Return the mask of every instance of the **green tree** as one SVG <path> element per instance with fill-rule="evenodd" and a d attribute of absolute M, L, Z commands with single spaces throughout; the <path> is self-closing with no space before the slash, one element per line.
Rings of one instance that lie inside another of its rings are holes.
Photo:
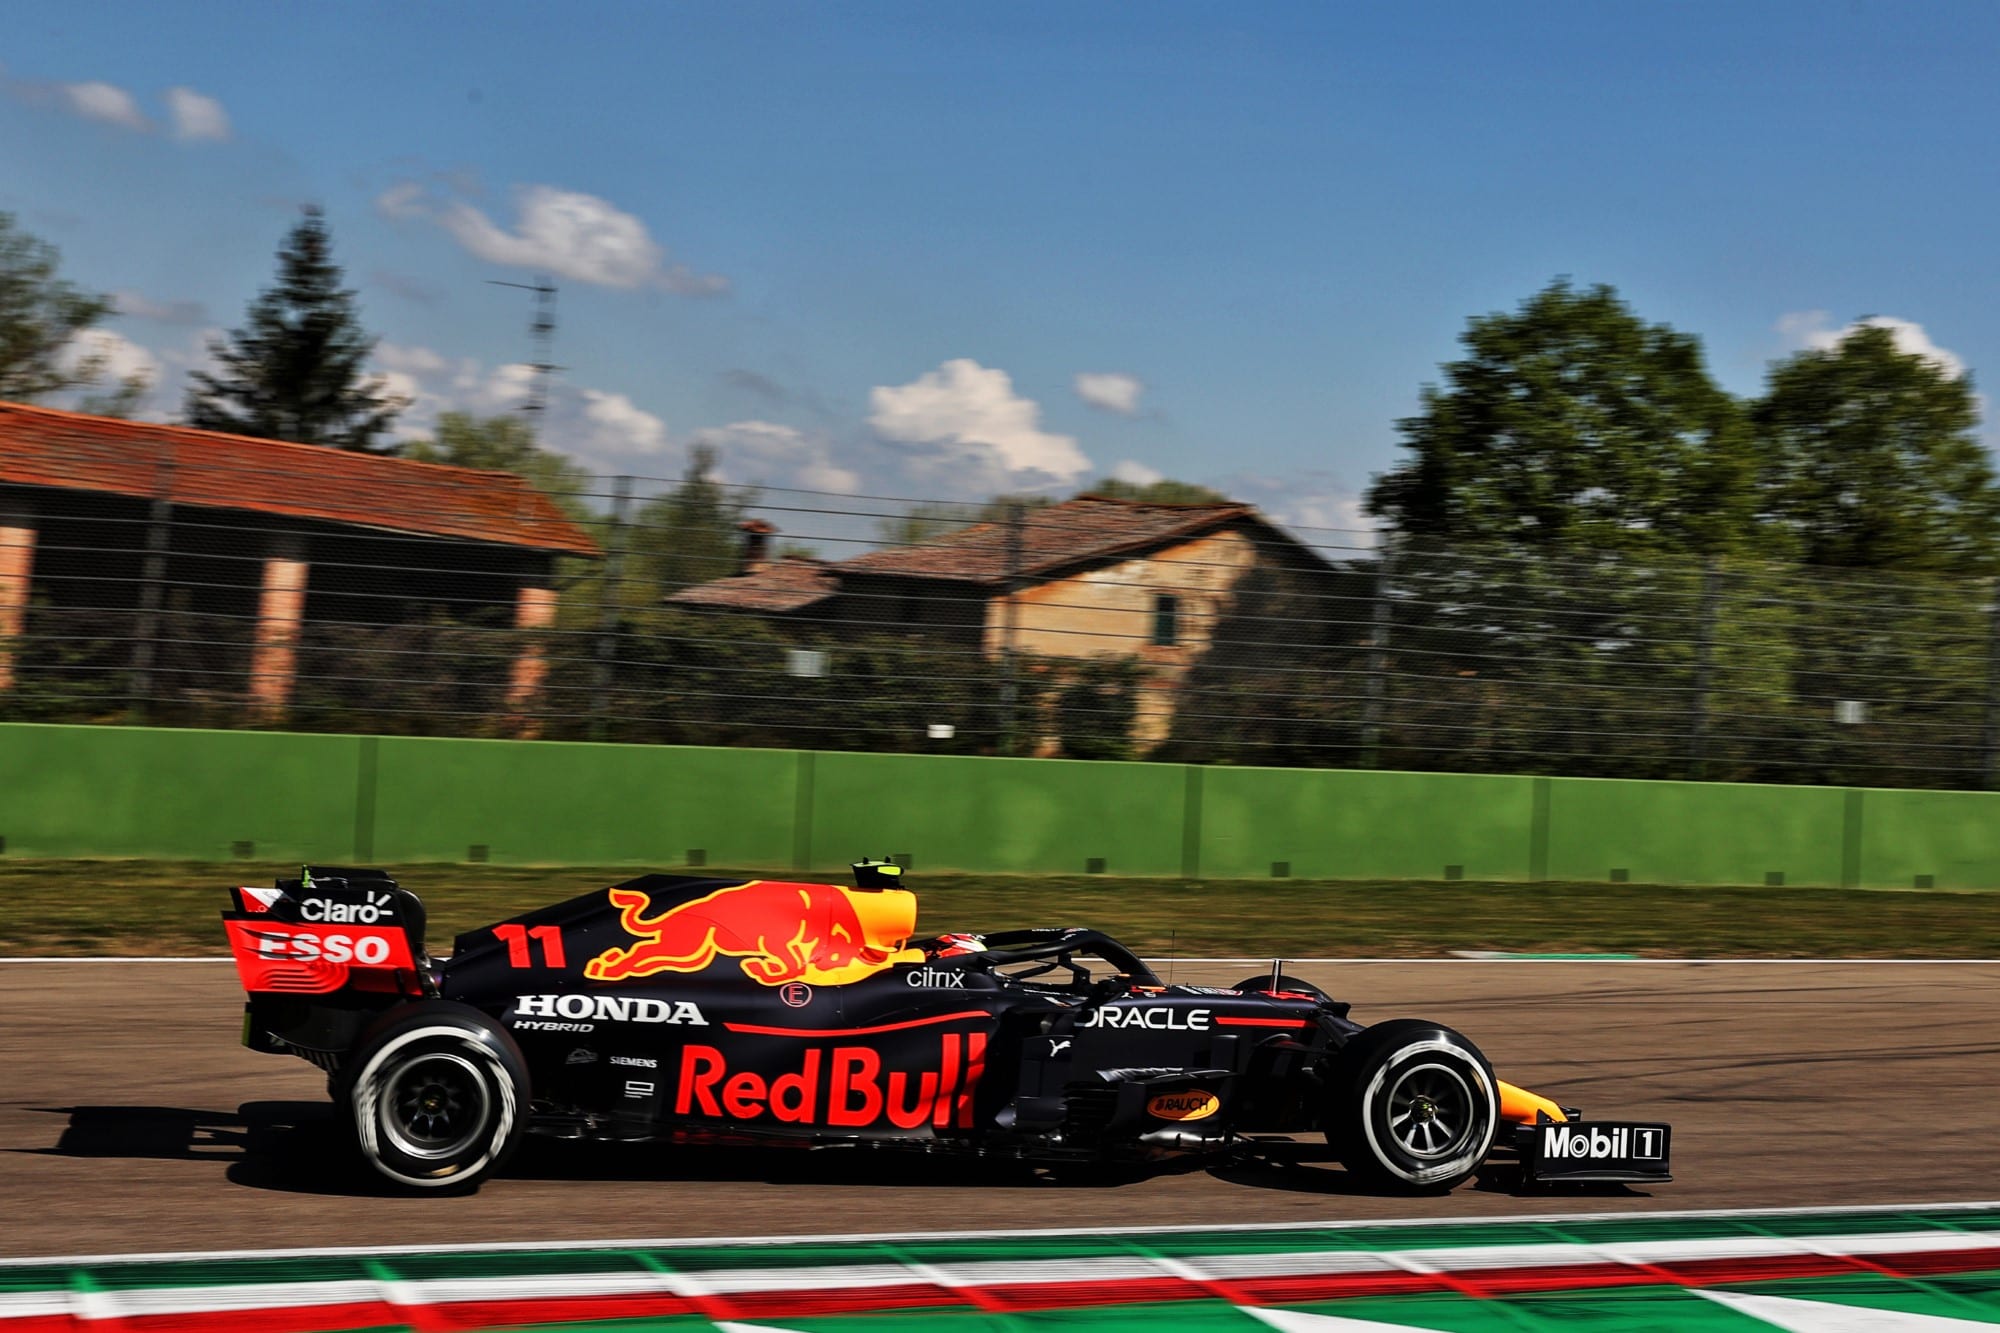
<path fill-rule="evenodd" d="M 1607 285 L 1578 290 L 1561 279 L 1525 301 L 1518 311 L 1473 318 L 1462 340 L 1468 355 L 1443 367 L 1445 385 L 1424 387 L 1421 413 L 1398 423 L 1411 459 L 1376 480 L 1367 497 L 1366 509 L 1402 534 L 1624 552 L 1723 550 L 1749 539 L 1754 471 L 1750 436 L 1742 408 L 1709 378 L 1697 338 L 1642 321 Z"/>
<path fill-rule="evenodd" d="M 1391 766 L 1474 769 L 1681 775 L 1690 761 L 1681 740 L 1692 728 L 1704 562 L 1771 545 L 1756 523 L 1754 443 L 1743 407 L 1711 381 L 1696 338 L 1640 319 L 1607 285 L 1580 290 L 1558 280 L 1510 312 L 1473 318 L 1462 339 L 1467 355 L 1443 367 L 1443 385 L 1424 388 L 1421 413 L 1398 424 L 1411 457 L 1372 486 L 1366 508 L 1394 529 L 1380 716 L 1385 719 L 1374 761 Z"/>
<path fill-rule="evenodd" d="M 1794 538 L 1799 557 L 1811 565 L 1986 576 L 2000 568 L 2000 492 L 1989 457 L 1977 434 L 1980 413 L 1970 374 L 1956 373 L 1931 358 L 1898 350 L 1891 329 L 1863 323 L 1829 349 L 1803 351 L 1771 368 L 1765 396 L 1751 409 L 1759 446 L 1761 501 L 1768 519 Z"/>
<path fill-rule="evenodd" d="M 83 393 L 77 401 L 77 410 L 95 415 L 118 418 L 129 418 L 151 386 L 150 377 L 142 372 L 120 378 L 115 385 L 102 390 Z M 78 371 L 99 379 L 104 372 L 104 358 L 100 355 L 87 355 L 78 366 Z"/>
<path fill-rule="evenodd" d="M 742 537 L 739 527 L 754 499 L 754 494 L 728 488 L 713 475 L 718 455 L 712 445 L 696 444 L 678 485 L 641 506 L 635 518 L 631 540 L 633 587 L 649 603 L 685 587 L 734 574 L 739 566 Z"/>
<path fill-rule="evenodd" d="M 1105 477 L 1080 494 L 1155 504 L 1175 504 L 1198 505 L 1228 503 L 1229 497 L 1208 487 L 1167 478 L 1143 484 L 1131 482 L 1114 477 Z"/>
<path fill-rule="evenodd" d="M 961 530 L 976 521 L 976 511 L 967 505 L 947 502 L 924 501 L 913 504 L 901 515 L 880 517 L 876 521 L 877 541 L 885 547 L 912 546 Z"/>
<path fill-rule="evenodd" d="M 482 418 L 464 412 L 446 412 L 439 416 L 433 437 L 406 441 L 400 448 L 401 455 L 414 460 L 516 473 L 552 500 L 570 518 L 586 526 L 595 526 L 595 519 L 583 498 L 591 491 L 592 475 L 567 455 L 541 447 L 530 424 L 518 415 L 506 414 Z"/>
<path fill-rule="evenodd" d="M 30 403 L 62 391 L 87 387 L 101 380 L 105 368 L 102 357 L 75 358 L 68 353 L 73 339 L 115 311 L 110 298 L 84 292 L 58 276 L 59 250 L 18 227 L 12 213 L 0 212 L 0 399 Z M 121 397 L 127 408 L 142 384 L 85 405 L 95 407 L 117 406 Z"/>
<path fill-rule="evenodd" d="M 190 426 L 368 452 L 381 452 L 392 446 L 380 441 L 404 403 L 389 392 L 384 380 L 363 370 L 376 341 L 361 328 L 353 292 L 341 287 L 341 269 L 332 261 L 330 236 L 321 210 L 310 206 L 279 248 L 277 282 L 250 304 L 244 326 L 209 347 L 220 367 L 216 372 L 196 371 L 186 395 L 184 411 Z"/>
<path fill-rule="evenodd" d="M 1028 513 L 1054 505 L 1055 499 L 1044 495 L 1000 494 L 980 503 L 925 501 L 916 503 L 902 514 L 877 519 L 877 541 L 888 547 L 916 545 L 983 523 L 1005 522 L 1011 505 L 1018 504 Z"/>

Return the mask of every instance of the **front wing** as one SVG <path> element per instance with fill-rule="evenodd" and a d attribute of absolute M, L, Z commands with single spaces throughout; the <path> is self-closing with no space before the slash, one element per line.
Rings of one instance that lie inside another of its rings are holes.
<path fill-rule="evenodd" d="M 1671 1130 L 1666 1124 L 1587 1120 L 1558 1122 L 1542 1119 L 1537 1124 L 1517 1126 L 1515 1142 L 1526 1183 L 1663 1183 L 1673 1179 L 1669 1173 Z"/>

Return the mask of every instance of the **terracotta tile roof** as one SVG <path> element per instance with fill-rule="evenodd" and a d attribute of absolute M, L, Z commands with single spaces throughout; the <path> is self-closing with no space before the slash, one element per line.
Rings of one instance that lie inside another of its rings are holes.
<path fill-rule="evenodd" d="M 465 468 L 0 402 L 0 482 L 152 498 L 164 481 L 175 504 L 306 518 L 423 535 L 478 541 L 587 556 L 602 554 L 594 541 L 543 495 L 513 474 Z"/>
<path fill-rule="evenodd" d="M 663 599 L 669 605 L 710 609 L 787 613 L 797 611 L 840 591 L 839 580 L 827 562 L 799 557 L 785 557 L 753 573 L 727 577 L 692 586 Z"/>
<path fill-rule="evenodd" d="M 1087 495 L 1026 513 L 1023 524 L 1021 570 L 1024 577 L 1043 575 L 1084 562 L 1143 551 L 1171 541 L 1186 539 L 1246 517 L 1261 520 L 1253 506 L 1236 502 L 1193 505 L 1152 504 Z M 840 572 L 963 581 L 997 585 L 1007 580 L 1008 536 L 1005 524 L 983 523 L 935 539 L 909 546 L 868 553 L 840 563 Z"/>

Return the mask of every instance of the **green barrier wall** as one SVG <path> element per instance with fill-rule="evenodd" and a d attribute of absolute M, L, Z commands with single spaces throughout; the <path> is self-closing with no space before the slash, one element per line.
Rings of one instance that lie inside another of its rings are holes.
<path fill-rule="evenodd" d="M 1197 770 L 1201 793 L 1200 874 L 1217 877 L 1262 877 L 1274 873 L 1274 863 L 1284 863 L 1293 877 L 1529 880 L 1534 779 L 1502 776 L 1307 769 L 1208 768 Z"/>
<path fill-rule="evenodd" d="M 1017 873 L 1084 872 L 1095 858 L 1107 874 L 1176 876 L 1182 873 L 1185 774 L 1181 766 L 821 752 L 811 758 L 810 853 L 800 859 L 807 865 L 840 867 L 859 856 L 910 853 L 916 867 Z"/>
<path fill-rule="evenodd" d="M 0 739 L 0 854 L 38 858 L 132 857 L 380 863 L 485 860 L 506 864 L 617 864 L 833 871 L 862 854 L 909 854 L 918 870 L 1235 878 L 1380 878 L 2000 888 L 2000 794 L 1325 770 L 1287 770 L 929 756 L 4 724 Z"/>
<path fill-rule="evenodd" d="M 1649 883 L 1842 885 L 1855 883 L 1853 874 L 1843 874 L 1846 793 L 1843 789 L 1693 782 L 1632 782 L 1576 779 L 1542 779 L 1548 786 L 1548 860 L 1541 879 L 1607 881 L 1619 870 L 1630 882 Z M 2000 860 L 1995 860 L 1996 884 L 2000 884 Z"/>
<path fill-rule="evenodd" d="M 788 751 L 678 747 L 665 754 L 643 746 L 371 737 L 362 744 L 375 746 L 372 840 L 352 853 L 361 862 L 462 861 L 479 845 L 490 861 L 512 864 L 683 864 L 690 850 L 701 850 L 709 864 L 728 866 L 789 866 L 801 755 Z"/>
<path fill-rule="evenodd" d="M 117 857 L 228 860 L 241 843 L 284 850 L 286 859 L 344 860 L 352 855 L 358 824 L 357 775 L 364 739 L 341 736 L 17 724 L 0 726 L 0 834 L 9 857 Z"/>

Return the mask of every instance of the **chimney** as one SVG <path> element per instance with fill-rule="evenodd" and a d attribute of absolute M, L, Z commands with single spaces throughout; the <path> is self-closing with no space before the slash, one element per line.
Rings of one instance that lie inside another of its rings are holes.
<path fill-rule="evenodd" d="M 747 575 L 759 572 L 769 565 L 770 538 L 778 530 L 773 524 L 759 519 L 747 519 L 737 525 L 743 534 L 739 575 Z"/>

